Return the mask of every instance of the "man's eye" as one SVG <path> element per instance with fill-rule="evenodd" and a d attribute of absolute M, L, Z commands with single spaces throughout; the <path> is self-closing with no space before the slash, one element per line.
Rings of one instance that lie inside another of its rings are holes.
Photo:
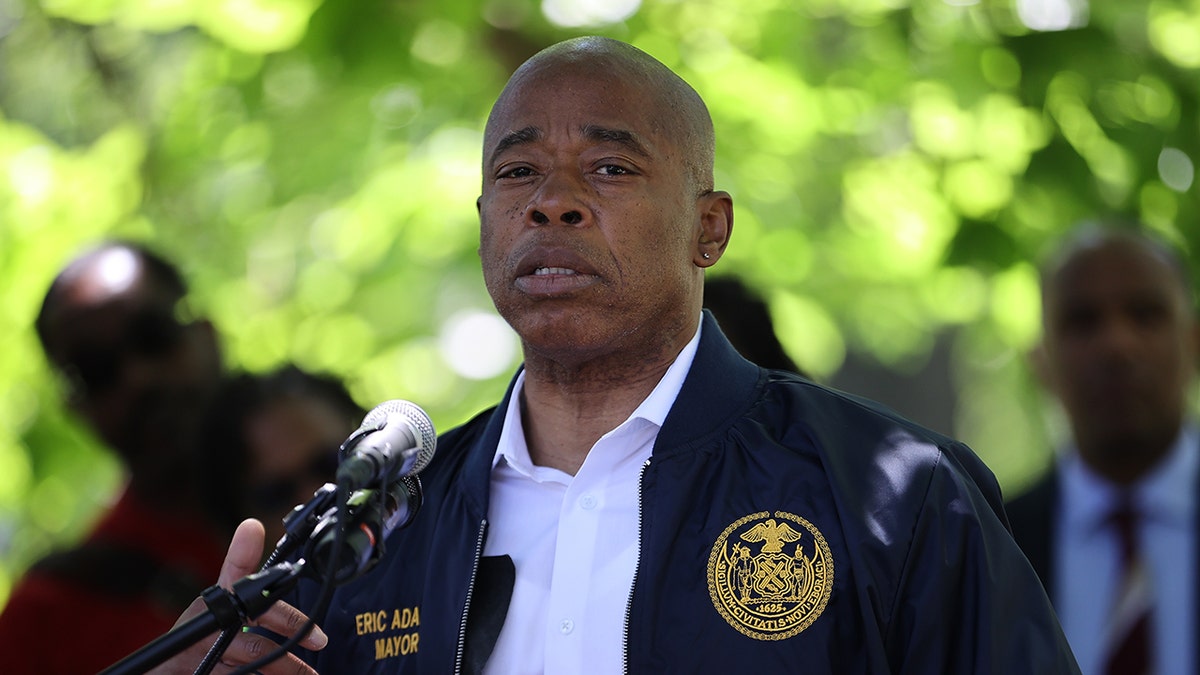
<path fill-rule="evenodd" d="M 1101 322 L 1101 316 L 1099 312 L 1090 308 L 1070 308 L 1063 312 L 1059 317 L 1057 322 L 1060 330 L 1064 333 L 1078 336 L 1094 333 L 1097 329 Z"/>
<path fill-rule="evenodd" d="M 1164 304 L 1153 302 L 1141 302 L 1134 304 L 1127 310 L 1130 316 L 1139 324 L 1145 326 L 1158 325 L 1166 322 L 1170 317 L 1170 308 Z"/>
<path fill-rule="evenodd" d="M 616 175 L 627 175 L 632 172 L 622 166 L 610 164 L 604 165 L 598 168 L 597 172 L 603 175 L 615 176 Z"/>
<path fill-rule="evenodd" d="M 533 171 L 528 167 L 521 166 L 505 170 L 498 174 L 498 178 L 521 178 L 533 175 Z"/>

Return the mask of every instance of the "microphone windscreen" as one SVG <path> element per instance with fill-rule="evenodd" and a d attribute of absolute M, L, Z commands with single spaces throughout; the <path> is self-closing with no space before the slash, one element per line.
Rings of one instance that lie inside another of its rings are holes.
<path fill-rule="evenodd" d="M 415 475 L 424 469 L 431 460 L 436 449 L 436 434 L 432 421 L 424 410 L 409 401 L 401 400 L 391 400 L 380 404 L 368 413 L 361 424 L 359 429 L 371 429 L 404 422 L 413 430 L 418 446 L 418 456 L 412 468 L 406 475 Z"/>

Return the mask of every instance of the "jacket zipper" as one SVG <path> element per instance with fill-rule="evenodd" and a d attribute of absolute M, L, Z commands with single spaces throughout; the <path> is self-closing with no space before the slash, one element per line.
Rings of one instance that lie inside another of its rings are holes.
<path fill-rule="evenodd" d="M 465 603 L 461 617 L 454 671 L 455 675 L 461 675 L 464 655 L 467 618 L 475 586 L 478 571 L 478 567 L 481 557 L 487 523 L 486 517 L 481 522 L 477 540 L 472 570 Z"/>
<path fill-rule="evenodd" d="M 623 642 L 623 671 L 625 675 L 629 675 L 629 640 L 633 598 L 641 563 L 643 546 L 642 547 L 643 534 L 642 530 L 643 520 L 643 492 L 645 475 L 651 461 L 649 457 L 643 464 L 639 473 L 638 488 L 638 540 L 639 544 L 634 573 L 626 606 Z"/>

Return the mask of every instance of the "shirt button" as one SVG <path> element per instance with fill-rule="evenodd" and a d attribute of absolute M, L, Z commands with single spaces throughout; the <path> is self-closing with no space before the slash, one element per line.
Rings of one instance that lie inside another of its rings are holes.
<path fill-rule="evenodd" d="M 591 494 L 584 494 L 579 501 L 581 507 L 586 510 L 591 510 L 595 508 L 598 502 L 597 498 Z"/>
<path fill-rule="evenodd" d="M 574 624 L 572 620 L 568 619 L 563 619 L 560 624 L 560 631 L 563 635 L 567 635 L 573 632 Z"/>

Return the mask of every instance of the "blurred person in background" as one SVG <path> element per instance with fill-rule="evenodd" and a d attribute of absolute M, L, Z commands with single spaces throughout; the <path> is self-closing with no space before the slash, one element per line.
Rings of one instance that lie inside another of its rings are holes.
<path fill-rule="evenodd" d="M 730 276 L 706 278 L 704 285 L 703 307 L 709 310 L 734 348 L 748 360 L 765 368 L 791 371 L 807 377 L 787 354 L 777 336 L 767 305 L 763 299 L 739 278 Z"/>
<path fill-rule="evenodd" d="M 223 376 L 217 334 L 210 321 L 186 318 L 181 311 L 188 288 L 176 267 L 149 249 L 133 243 L 109 241 L 75 258 L 56 276 L 46 294 L 34 326 L 49 362 L 64 384 L 66 406 L 118 457 L 128 478 L 122 492 L 81 543 L 36 562 L 17 583 L 0 617 L 0 670 L 6 673 L 95 673 L 169 629 L 180 612 L 220 569 L 225 541 L 231 532 L 205 511 L 196 442 L 204 414 Z"/>
<path fill-rule="evenodd" d="M 239 374 L 223 384 L 201 439 L 209 460 L 203 464 L 207 484 L 223 486 L 224 492 L 208 491 L 211 512 L 218 515 L 230 532 L 246 517 L 258 518 L 267 527 L 267 544 L 276 543 L 283 533 L 282 519 L 297 505 L 307 503 L 317 489 L 335 478 L 339 446 L 359 425 L 365 414 L 340 380 L 328 375 L 311 373 L 289 364 L 267 374 Z"/>
<path fill-rule="evenodd" d="M 1197 646 L 1200 642 L 1197 502 L 1200 486 L 1200 440 L 1191 403 L 1200 338 L 1191 279 L 1181 255 L 1145 232 L 1132 227 L 1087 225 L 1071 233 L 1042 268 L 1043 339 L 1034 359 L 1039 376 L 1060 402 L 1072 433 L 1051 470 L 1007 506 L 1015 536 L 1044 582 L 1084 675 L 1140 674 L 1191 675 L 1198 672 Z"/>

